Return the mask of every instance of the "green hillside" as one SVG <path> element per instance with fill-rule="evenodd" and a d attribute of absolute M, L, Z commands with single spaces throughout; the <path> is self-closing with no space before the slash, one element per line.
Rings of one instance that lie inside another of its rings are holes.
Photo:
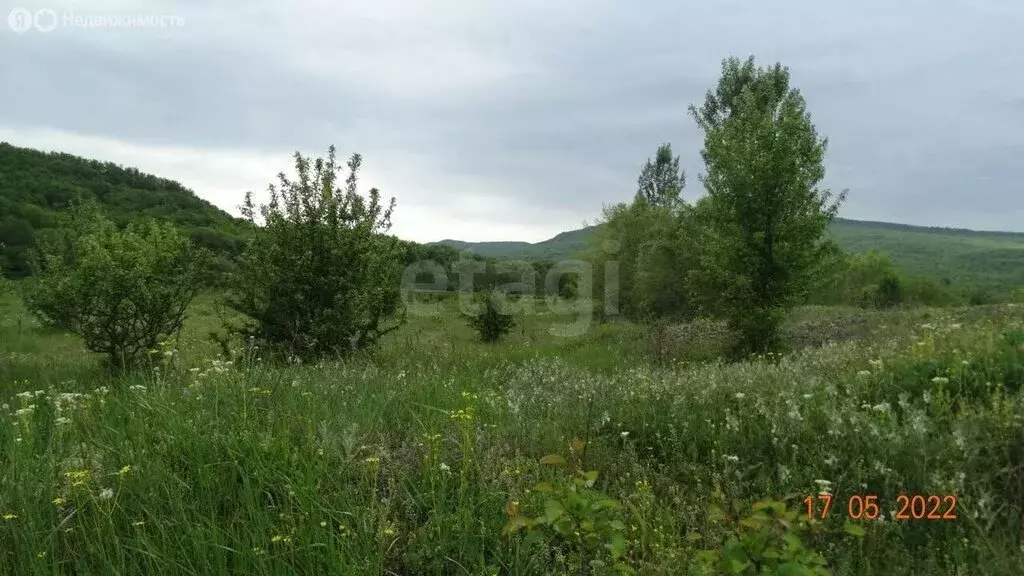
<path fill-rule="evenodd" d="M 151 217 L 174 223 L 186 231 L 195 242 L 220 254 L 234 255 L 241 249 L 247 225 L 199 197 L 177 182 L 143 173 L 136 169 L 62 153 L 47 153 L 0 142 L 0 265 L 8 276 L 17 277 L 27 273 L 26 251 L 32 245 L 35 232 L 42 229 L 59 227 L 72 200 L 79 195 L 97 200 L 112 219 L 122 225 L 144 217 Z"/>
<path fill-rule="evenodd" d="M 998 289 L 1024 284 L 1024 233 L 985 232 L 957 229 L 922 227 L 899 224 L 838 219 L 832 227 L 832 233 L 845 251 L 862 252 L 874 250 L 890 254 L 897 265 L 907 273 L 948 280 L 952 283 Z M 544 259 L 559 260 L 573 257 L 587 247 L 587 239 L 594 227 L 588 227 L 562 233 L 548 240 L 532 244 L 523 242 L 485 242 L 475 243 L 444 239 L 438 243 L 472 251 L 482 256 L 513 259 Z"/>

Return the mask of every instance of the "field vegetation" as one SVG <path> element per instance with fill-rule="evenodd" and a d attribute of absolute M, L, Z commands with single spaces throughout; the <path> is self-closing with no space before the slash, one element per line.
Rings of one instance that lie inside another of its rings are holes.
<path fill-rule="evenodd" d="M 245 198 L 243 219 L 221 223 L 241 233 L 237 253 L 202 244 L 183 223 L 134 215 L 122 224 L 90 196 L 78 193 L 59 217 L 16 251 L 18 278 L 0 280 L 0 574 L 778 574 L 1021 574 L 1024 570 L 1024 308 L 1008 283 L 1000 298 L 957 292 L 941 279 L 907 277 L 881 252 L 846 253 L 830 232 L 845 195 L 820 188 L 826 146 L 786 68 L 733 59 L 723 61 L 721 80 L 690 113 L 704 131 L 705 197 L 693 202 L 685 196 L 686 178 L 667 143 L 642 167 L 634 199 L 612 207 L 577 258 L 556 262 L 496 262 L 445 247 L 413 245 L 389 234 L 394 202 L 374 188 L 360 193 L 358 153 L 340 163 L 332 146 L 322 159 L 295 154 L 294 175 L 281 175 L 265 205 Z M 97 163 L 82 178 L 113 170 Z"/>

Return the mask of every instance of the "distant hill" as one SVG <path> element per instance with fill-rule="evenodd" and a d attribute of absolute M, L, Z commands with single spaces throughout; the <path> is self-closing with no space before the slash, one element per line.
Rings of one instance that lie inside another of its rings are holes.
<path fill-rule="evenodd" d="M 447 239 L 436 242 L 431 244 L 445 245 L 462 250 L 469 250 L 482 256 L 505 259 L 538 260 L 561 260 L 574 257 L 579 252 L 586 249 L 589 236 L 596 227 L 591 226 L 580 229 L 564 232 L 542 242 L 532 243 L 511 241 L 503 242 L 469 242 Z"/>
<path fill-rule="evenodd" d="M 242 247 L 248 225 L 195 195 L 192 191 L 177 182 L 143 173 L 136 169 L 62 153 L 49 153 L 0 142 L 0 245 L 0 264 L 7 275 L 15 277 L 27 274 L 26 251 L 32 244 L 35 231 L 60 226 L 73 199 L 79 195 L 96 199 L 110 218 L 122 225 L 141 218 L 150 217 L 178 225 L 198 244 L 220 254 L 235 255 Z"/>
<path fill-rule="evenodd" d="M 907 273 L 948 280 L 953 283 L 999 289 L 1024 284 L 1024 233 L 986 232 L 957 229 L 911 226 L 903 224 L 837 219 L 830 231 L 844 250 L 857 253 L 876 250 L 890 254 L 897 265 Z M 454 247 L 487 257 L 531 260 L 542 259 L 559 260 L 573 257 L 586 248 L 588 238 L 595 226 L 560 233 L 552 238 L 538 243 L 514 242 L 467 242 L 455 240 L 443 240 L 437 243 Z"/>

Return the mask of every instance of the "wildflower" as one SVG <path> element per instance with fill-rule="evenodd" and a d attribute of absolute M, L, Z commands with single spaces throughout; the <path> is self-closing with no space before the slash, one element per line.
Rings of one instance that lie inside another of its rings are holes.
<path fill-rule="evenodd" d="M 440 465 L 440 469 L 441 471 L 446 473 L 450 472 L 450 466 L 445 463 L 442 462 Z"/>
<path fill-rule="evenodd" d="M 109 488 L 105 488 L 100 491 L 99 496 L 100 500 L 108 500 L 113 498 L 114 494 L 113 490 Z"/>
<path fill-rule="evenodd" d="M 27 407 L 16 410 L 15 413 L 16 416 L 27 416 L 33 413 L 35 409 L 35 405 L 27 405 Z"/>
<path fill-rule="evenodd" d="M 320 524 L 321 527 L 325 527 L 327 526 L 327 522 L 325 521 L 321 521 Z"/>
<path fill-rule="evenodd" d="M 725 454 L 724 459 L 730 462 L 735 463 L 739 462 L 739 457 L 734 455 L 726 455 Z"/>
<path fill-rule="evenodd" d="M 935 377 L 931 379 L 933 383 L 939 385 L 945 385 L 949 383 L 949 379 L 945 377 Z"/>
<path fill-rule="evenodd" d="M 141 526 L 145 524 L 145 521 L 136 521 L 131 524 L 136 527 Z"/>
<path fill-rule="evenodd" d="M 831 493 L 832 485 L 831 481 L 824 479 L 817 479 L 813 482 L 818 485 L 820 493 Z"/>
<path fill-rule="evenodd" d="M 9 521 L 17 518 L 18 516 L 12 513 L 5 513 L 2 517 L 5 521 Z"/>
<path fill-rule="evenodd" d="M 391 536 L 395 535 L 395 530 L 389 527 L 390 528 L 385 529 L 383 533 L 387 536 Z"/>
<path fill-rule="evenodd" d="M 125 465 L 120 469 L 118 473 L 120 476 L 124 476 L 130 472 L 132 468 L 131 465 Z"/>
<path fill-rule="evenodd" d="M 620 432 L 621 439 L 625 439 L 628 437 L 629 433 L 629 431 L 624 431 Z"/>
<path fill-rule="evenodd" d="M 271 543 L 276 543 L 282 541 L 284 537 L 280 535 L 274 535 L 271 539 Z"/>
<path fill-rule="evenodd" d="M 66 501 L 65 499 L 58 497 L 54 499 L 53 498 L 52 503 L 57 506 L 63 505 Z"/>
<path fill-rule="evenodd" d="M 56 425 L 65 425 L 70 424 L 71 420 L 65 417 L 61 416 L 62 417 L 56 417 L 54 421 Z"/>
<path fill-rule="evenodd" d="M 871 376 L 871 372 L 867 370 L 861 370 L 856 374 L 860 377 L 869 377 Z"/>
<path fill-rule="evenodd" d="M 738 399 L 743 399 L 745 396 L 746 395 L 742 392 L 738 392 L 735 394 L 735 398 Z"/>
<path fill-rule="evenodd" d="M 366 464 L 376 464 L 380 462 L 380 458 L 376 456 L 370 456 L 365 459 Z"/>

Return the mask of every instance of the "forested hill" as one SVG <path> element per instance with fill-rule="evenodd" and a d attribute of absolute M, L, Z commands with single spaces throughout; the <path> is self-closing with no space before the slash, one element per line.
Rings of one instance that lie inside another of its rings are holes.
<path fill-rule="evenodd" d="M 988 232 L 841 219 L 837 219 L 830 231 L 845 251 L 859 253 L 875 250 L 889 254 L 896 265 L 907 273 L 962 284 L 996 289 L 1024 284 L 1024 233 Z M 516 242 L 467 242 L 455 240 L 443 240 L 437 243 L 487 257 L 530 260 L 539 259 L 559 260 L 573 257 L 587 248 L 588 238 L 595 227 L 591 226 L 562 233 L 548 240 L 536 243 Z"/>
<path fill-rule="evenodd" d="M 13 277 L 22 276 L 27 272 L 25 254 L 37 230 L 60 226 L 71 201 L 79 194 L 96 199 L 110 217 L 121 225 L 147 217 L 173 222 L 183 228 L 195 242 L 219 254 L 230 256 L 241 250 L 246 230 L 246 224 L 199 197 L 177 182 L 143 173 L 136 169 L 62 153 L 47 153 L 0 142 L 0 245 L 0 262 L 6 274 Z"/>

